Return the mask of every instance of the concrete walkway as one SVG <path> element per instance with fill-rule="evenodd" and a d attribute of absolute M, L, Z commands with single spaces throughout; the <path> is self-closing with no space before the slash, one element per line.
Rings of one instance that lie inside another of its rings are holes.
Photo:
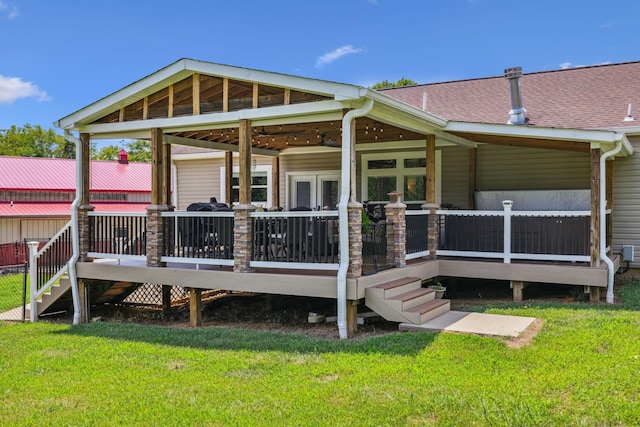
<path fill-rule="evenodd" d="M 420 325 L 402 323 L 398 326 L 400 331 L 417 331 L 440 332 L 444 331 L 462 333 L 466 333 L 489 336 L 516 337 L 526 330 L 536 319 L 531 317 L 527 317 L 481 313 L 475 313 L 455 311 L 451 311 Z"/>

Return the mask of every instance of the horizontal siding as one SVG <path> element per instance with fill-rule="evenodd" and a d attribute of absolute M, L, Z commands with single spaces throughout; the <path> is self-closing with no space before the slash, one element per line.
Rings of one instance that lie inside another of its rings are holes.
<path fill-rule="evenodd" d="M 224 159 L 197 159 L 199 160 L 180 161 L 176 161 L 177 179 L 177 210 L 185 210 L 192 203 L 209 201 L 211 197 L 216 197 L 220 202 L 220 167 L 224 166 Z"/>
<path fill-rule="evenodd" d="M 480 145 L 478 149 L 477 164 L 477 189 L 482 191 L 501 190 L 529 190 L 590 189 L 590 163 L 588 154 L 568 151 L 550 150 L 488 145 Z"/>
<path fill-rule="evenodd" d="M 635 259 L 631 267 L 640 268 L 640 246 L 640 137 L 630 137 L 630 141 L 635 150 L 635 154 L 631 157 L 614 160 L 613 226 L 613 252 L 620 253 L 622 245 L 634 245 L 636 249 Z"/>
<path fill-rule="evenodd" d="M 442 170 L 442 197 L 441 195 L 442 204 L 450 204 L 454 207 L 464 209 L 468 208 L 468 193 L 469 163 L 470 149 L 465 147 L 453 146 L 441 148 Z"/>

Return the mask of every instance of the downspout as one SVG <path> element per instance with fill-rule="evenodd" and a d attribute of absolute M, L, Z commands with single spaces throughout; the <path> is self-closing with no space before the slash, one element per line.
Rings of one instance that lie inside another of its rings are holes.
<path fill-rule="evenodd" d="M 77 277 L 76 263 L 79 258 L 79 242 L 78 219 L 77 209 L 81 202 L 83 189 L 82 172 L 82 145 L 79 139 L 72 135 L 69 130 L 64 130 L 64 136 L 66 140 L 75 144 L 76 166 L 76 194 L 71 206 L 71 221 L 72 243 L 72 256 L 69 262 L 69 276 L 72 292 L 72 298 L 74 310 L 73 319 L 73 324 L 76 325 L 80 324 L 81 315 L 81 311 Z"/>
<path fill-rule="evenodd" d="M 602 154 L 600 158 L 600 258 L 608 266 L 607 271 L 608 275 L 607 280 L 607 285 L 606 302 L 610 304 L 614 303 L 614 295 L 613 291 L 614 283 L 614 263 L 608 256 L 606 252 L 606 202 L 606 160 L 611 157 L 616 155 L 622 150 L 623 140 L 621 139 L 616 142 L 615 148 Z"/>
<path fill-rule="evenodd" d="M 363 107 L 349 111 L 343 116 L 342 123 L 341 179 L 341 194 L 338 206 L 339 214 L 340 255 L 340 262 L 337 277 L 337 321 L 340 339 L 347 339 L 346 314 L 347 299 L 346 294 L 346 279 L 349 263 L 349 245 L 348 206 L 350 199 L 351 189 L 350 185 L 351 181 L 351 123 L 353 119 L 366 115 L 372 110 L 374 103 L 372 99 L 367 99 Z"/>

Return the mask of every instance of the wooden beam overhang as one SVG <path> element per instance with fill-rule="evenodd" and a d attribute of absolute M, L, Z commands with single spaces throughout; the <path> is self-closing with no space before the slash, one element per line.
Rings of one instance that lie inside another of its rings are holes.
<path fill-rule="evenodd" d="M 315 102 L 249 109 L 230 112 L 214 113 L 166 118 L 110 123 L 104 123 L 84 125 L 79 125 L 78 129 L 83 133 L 97 134 L 106 133 L 121 133 L 143 131 L 153 128 L 161 128 L 168 132 L 176 132 L 193 130 L 218 129 L 238 126 L 238 121 L 242 119 L 251 120 L 253 126 L 259 126 L 265 123 L 292 123 L 293 117 L 299 117 L 298 123 L 322 121 L 327 119 L 336 120 L 341 120 L 343 110 L 350 106 L 338 101 L 317 101 Z"/>
<path fill-rule="evenodd" d="M 165 144 L 170 144 L 183 145 L 204 148 L 233 152 L 239 152 L 239 145 L 210 141 L 206 141 L 164 134 L 164 140 Z M 258 155 L 274 157 L 279 157 L 280 152 L 276 150 L 256 148 L 252 148 L 252 153 Z"/>

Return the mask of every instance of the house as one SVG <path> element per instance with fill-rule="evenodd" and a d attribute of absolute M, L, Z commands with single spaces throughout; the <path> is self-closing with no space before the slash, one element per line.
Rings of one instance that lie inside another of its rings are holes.
<path fill-rule="evenodd" d="M 0 156 L 0 168 L 3 172 L 0 176 L 0 244 L 26 240 L 47 240 L 54 236 L 71 218 L 71 204 L 75 196 L 76 188 L 76 162 L 72 159 L 18 157 Z M 90 166 L 91 174 L 91 202 L 97 212 L 144 212 L 150 201 L 150 163 L 130 163 L 125 158 L 119 162 L 111 161 L 92 161 Z"/>
<path fill-rule="evenodd" d="M 596 302 L 605 288 L 607 302 L 613 302 L 613 277 L 623 258 L 635 268 L 632 249 L 638 242 L 634 197 L 638 156 L 634 154 L 640 128 L 634 125 L 634 105 L 640 105 L 640 89 L 633 83 L 640 75 L 640 63 L 616 64 L 557 71 L 523 74 L 520 68 L 507 69 L 504 76 L 376 91 L 357 86 L 193 60 L 184 58 L 55 122 L 84 154 L 94 139 L 109 138 L 149 139 L 152 149 L 151 200 L 141 226 L 127 213 L 108 217 L 92 210 L 86 190 L 78 188 L 78 249 L 69 274 L 77 279 L 74 322 L 88 317 L 88 302 L 81 299 L 96 280 L 190 286 L 193 324 L 200 324 L 200 293 L 204 288 L 335 298 L 341 338 L 355 333 L 358 305 L 365 305 L 391 321 L 419 323 L 449 310 L 447 300 L 436 300 L 421 284 L 436 277 L 470 277 L 510 281 L 517 301 L 528 281 L 580 285 Z M 102 243 L 113 240 L 124 226 L 127 240 L 142 242 L 124 253 Z M 84 187 L 90 180 L 86 160 L 77 169 Z M 90 262 L 97 258 L 114 259 L 118 262 Z"/>

